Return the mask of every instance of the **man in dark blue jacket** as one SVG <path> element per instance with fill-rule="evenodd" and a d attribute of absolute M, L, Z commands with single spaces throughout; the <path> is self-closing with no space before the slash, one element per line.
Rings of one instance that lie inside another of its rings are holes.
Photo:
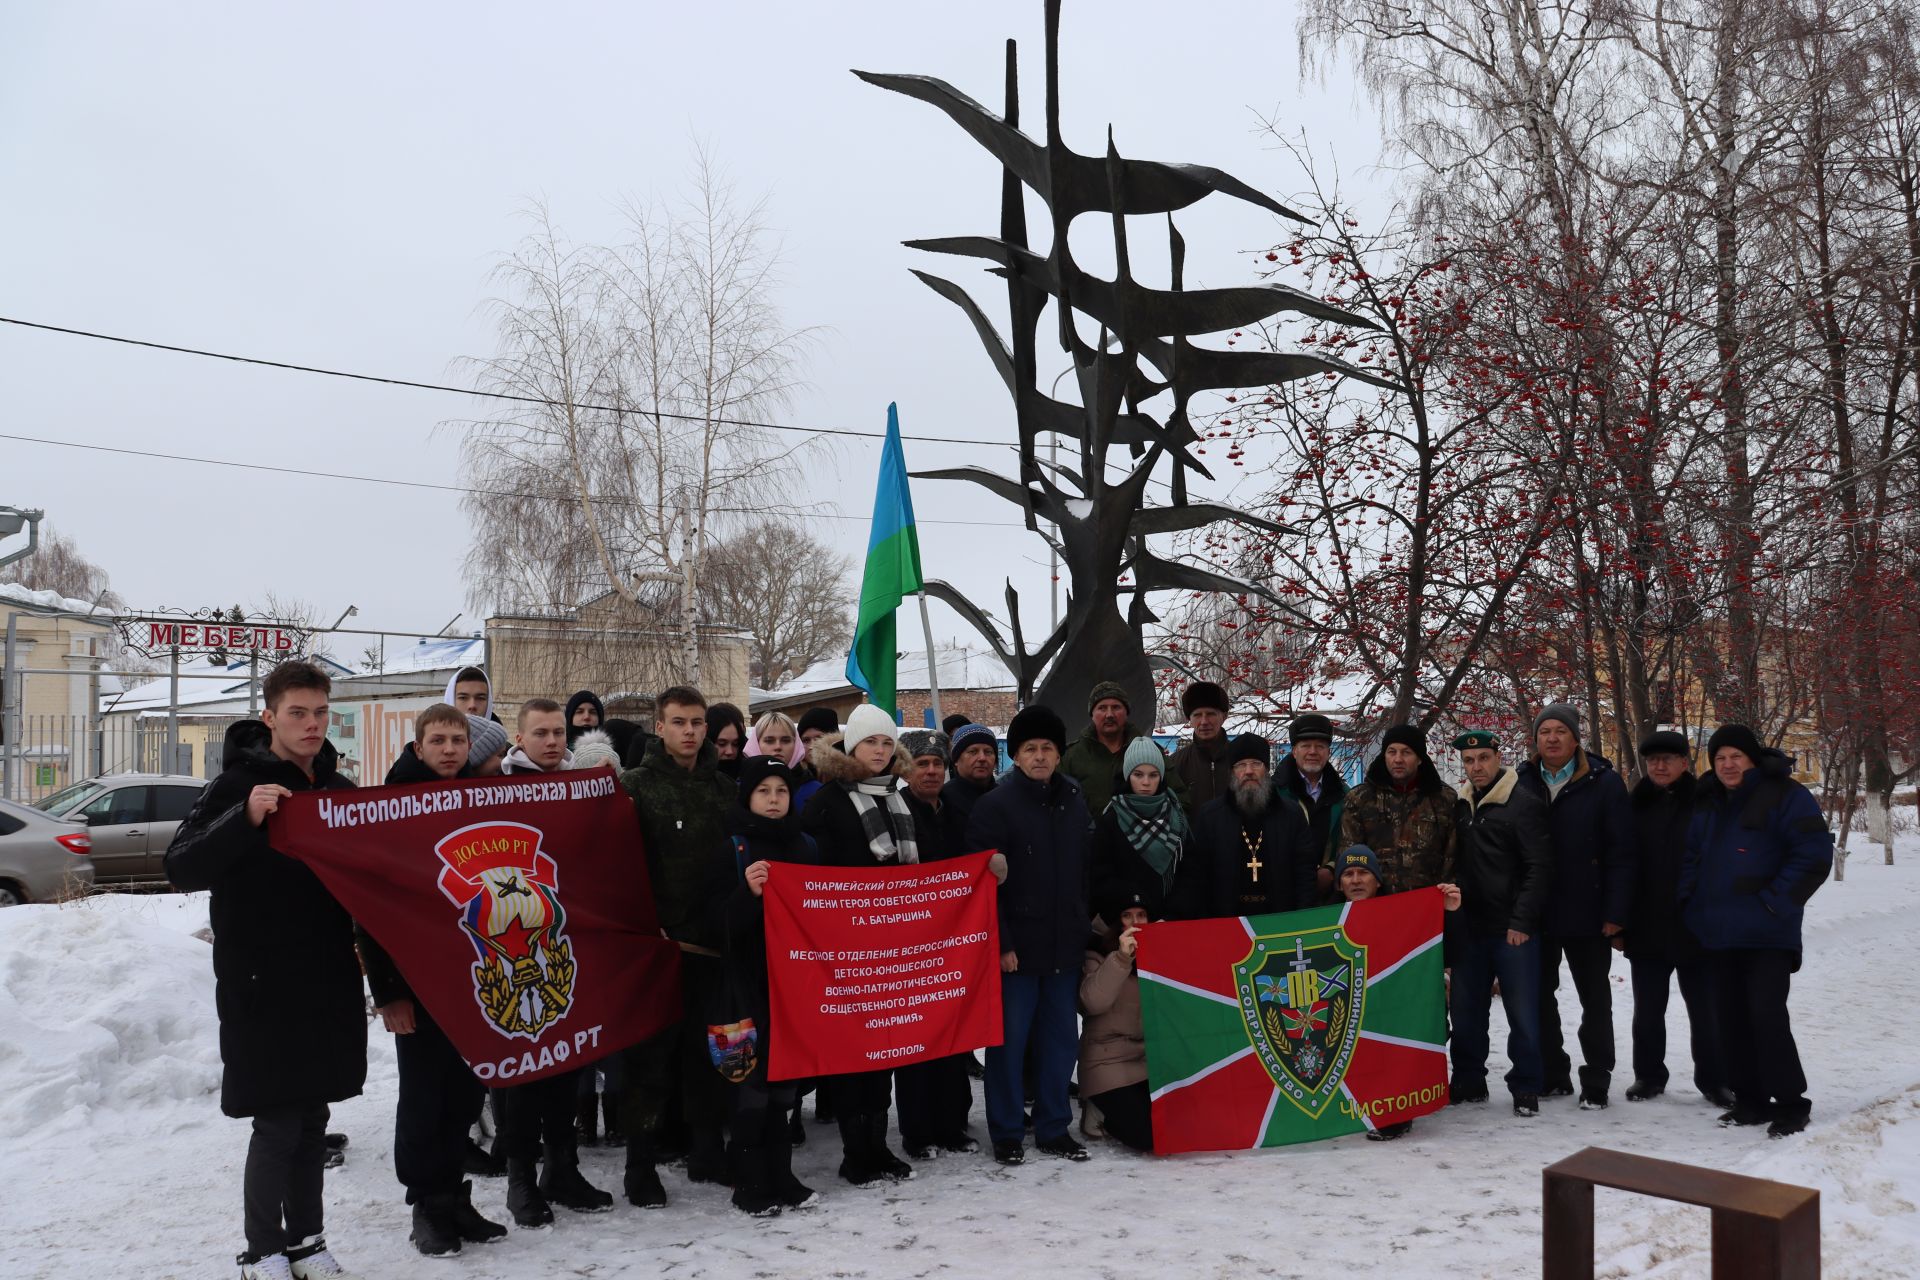
<path fill-rule="evenodd" d="M 1064 721 L 1047 707 L 1029 706 L 1015 716 L 1006 735 L 1016 768 L 973 806 L 964 843 L 968 852 L 998 850 L 1007 860 L 1007 873 L 998 898 L 1001 955 L 1004 1043 L 987 1051 L 986 1096 L 989 1129 L 996 1161 L 1015 1166 L 1024 1160 L 1023 1067 L 1030 1038 L 1035 1043 L 1034 1125 L 1037 1150 L 1073 1160 L 1086 1160 L 1087 1150 L 1070 1136 L 1069 1082 L 1078 1057 L 1077 998 L 1090 923 L 1089 886 L 1090 817 L 1078 784 L 1058 770 L 1067 741 Z"/>
<path fill-rule="evenodd" d="M 1833 838 L 1815 798 L 1791 777 L 1791 764 L 1781 752 L 1761 746 L 1750 727 L 1728 724 L 1715 732 L 1708 743 L 1714 774 L 1701 782 L 1678 888 L 1685 922 L 1707 953 L 1725 1067 L 1737 1103 L 1719 1119 L 1724 1126 L 1770 1123 L 1769 1137 L 1784 1137 L 1805 1129 L 1810 1112 L 1806 1083 L 1786 1008 L 1791 976 L 1801 965 L 1803 907 L 1831 871 Z"/>
<path fill-rule="evenodd" d="M 1638 858 L 1633 927 L 1625 934 L 1634 1002 L 1632 1026 L 1634 1080 L 1626 1095 L 1631 1103 L 1662 1095 L 1670 1076 L 1666 1064 L 1667 1010 L 1676 975 L 1689 1022 L 1694 1085 L 1705 1098 L 1723 1109 L 1735 1105 L 1725 1082 L 1705 957 L 1681 917 L 1677 886 L 1685 857 L 1697 783 L 1691 768 L 1691 746 L 1683 735 L 1670 729 L 1648 734 L 1639 747 L 1644 775 L 1631 793 Z"/>
<path fill-rule="evenodd" d="M 1564 1046 L 1557 997 L 1563 955 L 1580 1003 L 1580 1107 L 1591 1110 L 1606 1108 L 1615 1055 L 1609 976 L 1611 953 L 1630 920 L 1635 873 L 1632 811 L 1625 785 L 1607 760 L 1579 746 L 1580 717 L 1572 706 L 1554 702 L 1541 711 L 1533 723 L 1535 758 L 1518 767 L 1519 785 L 1547 802 L 1553 847 L 1553 874 L 1541 932 L 1541 1056 L 1545 1079 L 1543 1098 L 1572 1094 L 1572 1062 Z"/>

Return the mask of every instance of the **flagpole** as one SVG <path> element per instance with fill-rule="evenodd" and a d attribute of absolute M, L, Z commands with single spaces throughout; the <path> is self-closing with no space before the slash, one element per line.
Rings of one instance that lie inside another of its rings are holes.
<path fill-rule="evenodd" d="M 923 589 L 918 594 L 919 608 L 922 621 L 927 655 L 929 687 L 934 723 L 932 727 L 939 728 L 944 717 L 942 707 L 934 642 L 931 630 L 926 595 Z"/>

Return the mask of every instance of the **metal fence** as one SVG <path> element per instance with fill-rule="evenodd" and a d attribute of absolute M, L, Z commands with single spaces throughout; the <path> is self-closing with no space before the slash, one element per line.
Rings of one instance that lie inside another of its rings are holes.
<path fill-rule="evenodd" d="M 0 745 L 10 764 L 13 794 L 7 798 L 30 804 L 77 781 L 112 773 L 167 773 L 211 777 L 218 769 L 218 750 L 207 751 L 201 742 L 220 743 L 231 718 L 195 718 L 191 733 L 175 744 L 171 759 L 168 750 L 168 727 L 164 717 L 23 715 L 16 720 L 17 740 Z"/>

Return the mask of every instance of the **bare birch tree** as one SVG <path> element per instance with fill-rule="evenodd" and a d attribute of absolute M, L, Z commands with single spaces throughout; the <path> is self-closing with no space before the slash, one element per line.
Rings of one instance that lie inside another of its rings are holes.
<path fill-rule="evenodd" d="M 473 427 L 464 444 L 467 473 L 477 492 L 465 501 L 478 536 L 468 564 L 471 599 L 538 611 L 567 611 L 611 591 L 635 618 L 672 627 L 681 638 L 680 678 L 699 680 L 702 568 L 716 538 L 743 520 L 792 507 L 798 456 L 809 442 L 777 442 L 772 432 L 756 425 L 790 402 L 813 332 L 787 328 L 776 304 L 779 255 L 766 224 L 764 202 L 744 203 L 704 147 L 696 149 L 688 197 L 678 207 L 628 203 L 623 242 L 608 246 L 576 245 L 536 205 L 528 238 L 499 265 L 499 351 L 477 364 L 481 388 L 531 399 Z"/>

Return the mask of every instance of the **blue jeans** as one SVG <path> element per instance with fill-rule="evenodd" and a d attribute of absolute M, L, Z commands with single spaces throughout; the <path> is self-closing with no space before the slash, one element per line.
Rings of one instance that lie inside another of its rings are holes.
<path fill-rule="evenodd" d="M 1504 1079 L 1512 1095 L 1539 1095 L 1543 1086 L 1540 1029 L 1540 946 L 1537 936 L 1518 946 L 1509 945 L 1504 934 L 1466 937 L 1458 945 L 1452 964 L 1450 1006 L 1452 1025 L 1451 1053 L 1453 1082 L 1456 1087 L 1484 1087 L 1490 1050 L 1489 1027 L 1493 982 L 1497 977 L 1509 1026 L 1507 1050 L 1512 1067 Z"/>
<path fill-rule="evenodd" d="M 1029 1041 L 1033 1042 L 1036 1061 L 1033 1115 L 1036 1140 L 1045 1141 L 1067 1135 L 1071 1115 L 1069 1085 L 1078 1055 L 1077 1003 L 1080 975 L 1075 971 L 1033 976 L 1019 972 L 1002 975 L 1004 1044 L 986 1049 L 985 1092 L 989 1132 L 993 1143 L 1021 1143 L 1024 1138 L 1024 1067 Z"/>

